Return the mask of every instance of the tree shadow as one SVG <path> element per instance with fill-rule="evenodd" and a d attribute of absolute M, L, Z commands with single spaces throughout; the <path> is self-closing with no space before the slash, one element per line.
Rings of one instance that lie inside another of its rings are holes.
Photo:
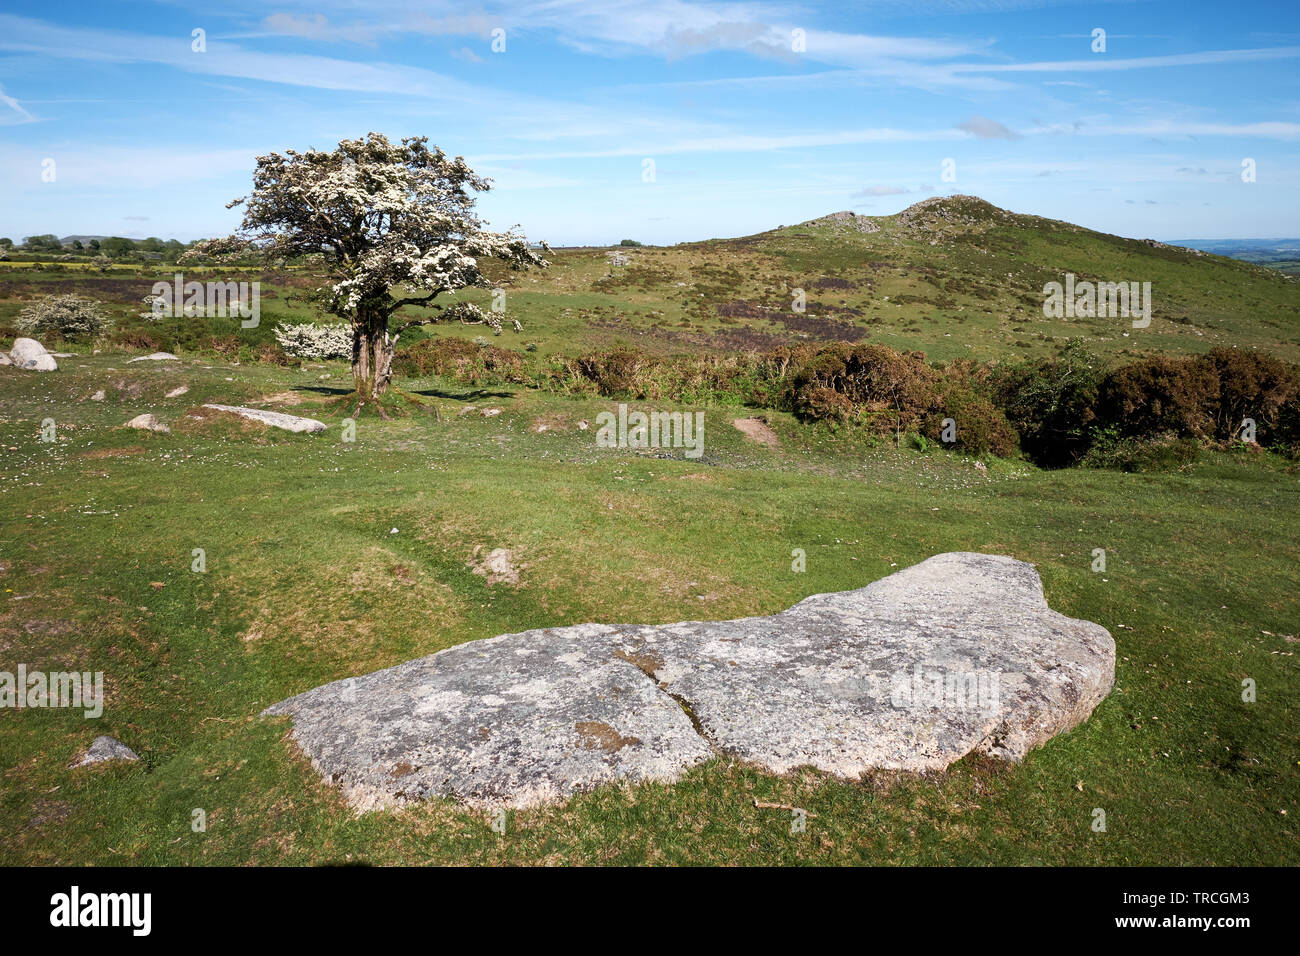
<path fill-rule="evenodd" d="M 496 398 L 512 398 L 517 392 L 509 391 L 492 390 L 485 388 L 462 391 L 434 388 L 427 389 L 414 389 L 408 390 L 413 394 L 430 397 L 464 401 L 473 399 Z"/>
<path fill-rule="evenodd" d="M 291 387 L 290 391 L 310 392 L 327 395 L 344 395 L 353 393 L 354 389 L 345 387 L 328 386 L 298 385 Z"/>

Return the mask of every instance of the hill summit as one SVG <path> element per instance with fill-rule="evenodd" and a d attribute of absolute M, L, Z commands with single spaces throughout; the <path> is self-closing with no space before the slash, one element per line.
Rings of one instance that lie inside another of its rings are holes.
<path fill-rule="evenodd" d="M 934 196 L 921 200 L 892 216 L 863 216 L 849 210 L 838 211 L 800 224 L 791 228 L 828 227 L 835 231 L 854 231 L 862 233 L 875 233 L 893 224 L 901 234 L 914 238 L 932 238 L 939 234 L 955 232 L 979 232 L 996 225 L 1012 224 L 1018 219 L 1016 215 L 977 196 L 958 194 L 949 196 Z"/>

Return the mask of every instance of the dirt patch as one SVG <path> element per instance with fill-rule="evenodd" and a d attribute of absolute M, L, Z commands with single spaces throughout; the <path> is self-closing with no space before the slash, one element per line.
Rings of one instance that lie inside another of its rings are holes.
<path fill-rule="evenodd" d="M 27 634 L 60 636 L 71 632 L 75 626 L 72 622 L 57 620 L 28 620 L 21 625 Z"/>
<path fill-rule="evenodd" d="M 110 384 L 122 394 L 131 399 L 138 399 L 144 394 L 144 384 L 138 381 L 119 378 Z"/>
<path fill-rule="evenodd" d="M 779 447 L 779 439 L 774 430 L 762 418 L 744 418 L 733 420 L 733 426 L 750 438 L 772 449 Z"/>
<path fill-rule="evenodd" d="M 71 803 L 45 798 L 39 798 L 32 803 L 31 808 L 32 815 L 27 823 L 27 829 L 38 830 L 48 825 L 61 823 L 72 815 L 73 809 Z"/>
<path fill-rule="evenodd" d="M 625 737 L 621 735 L 610 725 L 597 721 L 583 721 L 575 724 L 575 728 L 578 732 L 579 740 L 579 745 L 585 749 L 597 749 L 609 752 L 614 752 L 628 746 L 639 745 L 641 740 L 635 737 Z"/>
<path fill-rule="evenodd" d="M 283 391 L 270 395 L 264 396 L 252 404 L 272 404 L 292 406 L 296 406 L 302 404 L 304 400 L 300 393 L 292 391 Z"/>
<path fill-rule="evenodd" d="M 131 446 L 123 448 L 111 448 L 95 449 L 82 453 L 80 457 L 88 459 L 100 459 L 132 455 L 143 453 L 146 449 L 141 446 Z"/>
<path fill-rule="evenodd" d="M 489 552 L 480 560 L 470 562 L 469 566 L 475 573 L 486 577 L 489 586 L 504 582 L 513 585 L 518 585 L 520 578 L 519 574 L 521 566 L 516 565 L 517 556 L 515 552 L 502 548 L 498 548 Z M 474 550 L 475 559 L 479 555 L 481 548 L 477 545 Z"/>
<path fill-rule="evenodd" d="M 571 424 L 568 416 L 561 413 L 551 413 L 534 418 L 529 429 L 535 433 L 543 433 L 549 431 L 567 431 Z"/>

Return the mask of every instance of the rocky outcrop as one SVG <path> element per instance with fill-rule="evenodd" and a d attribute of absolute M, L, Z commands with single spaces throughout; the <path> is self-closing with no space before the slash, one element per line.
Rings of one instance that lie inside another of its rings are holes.
<path fill-rule="evenodd" d="M 293 718 L 293 737 L 325 778 L 339 785 L 354 808 L 375 809 L 436 795 L 457 797 L 477 806 L 526 806 L 560 800 L 606 781 L 674 780 L 693 765 L 726 754 L 777 774 L 807 765 L 849 780 L 875 769 L 936 771 L 975 751 L 1012 761 L 1085 719 L 1110 690 L 1114 679 L 1114 641 L 1103 627 L 1050 610 L 1033 566 L 1000 555 L 942 554 L 858 590 L 812 596 L 769 617 L 650 626 L 591 624 L 523 632 L 469 643 L 369 675 L 331 683 L 280 702 L 265 712 Z"/>

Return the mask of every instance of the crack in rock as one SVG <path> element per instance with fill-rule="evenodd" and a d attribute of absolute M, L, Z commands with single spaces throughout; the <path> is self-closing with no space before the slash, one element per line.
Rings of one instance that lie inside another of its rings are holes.
<path fill-rule="evenodd" d="M 525 807 L 558 801 L 608 782 L 674 781 L 692 767 L 722 753 L 778 774 L 807 765 L 848 780 L 872 770 L 938 770 L 974 751 L 1017 762 L 1032 748 L 1085 720 L 1114 684 L 1114 640 L 1101 625 L 1066 617 L 1048 608 L 1034 567 L 1007 557 L 970 553 L 941 554 L 857 590 L 812 596 L 773 616 L 653 626 L 590 624 L 536 630 L 475 641 L 374 673 L 327 684 L 271 706 L 265 713 L 293 718 L 292 736 L 314 765 L 358 811 L 389 807 L 434 796 L 456 797 L 476 807 Z"/>

